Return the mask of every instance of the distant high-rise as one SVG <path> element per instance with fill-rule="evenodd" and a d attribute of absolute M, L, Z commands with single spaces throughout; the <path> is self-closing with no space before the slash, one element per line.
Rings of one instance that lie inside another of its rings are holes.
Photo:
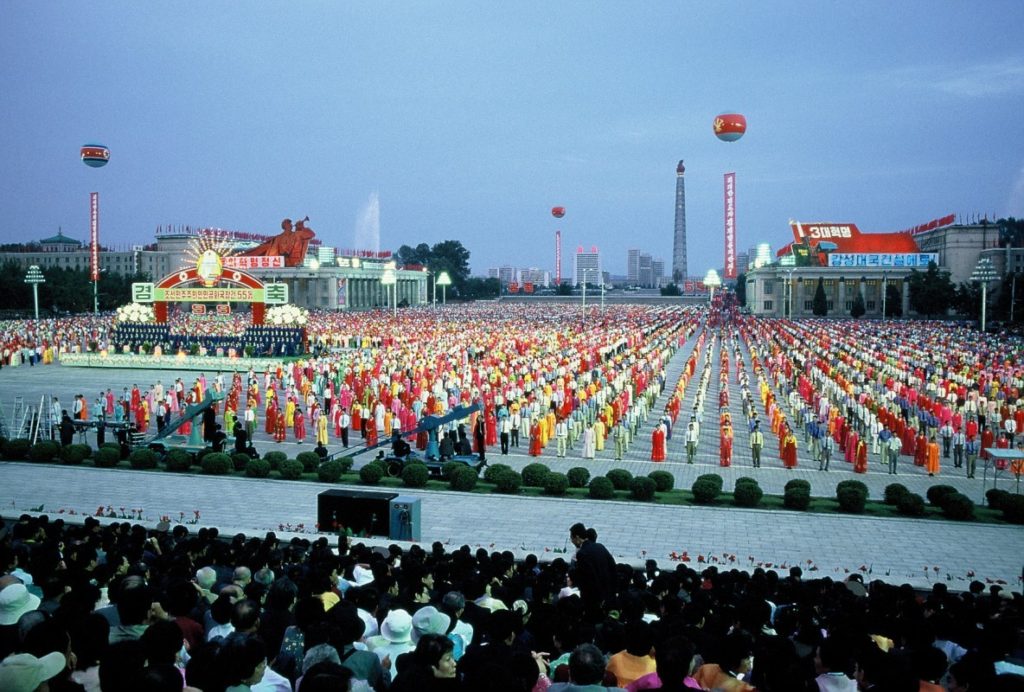
<path fill-rule="evenodd" d="M 677 174 L 673 252 L 672 263 L 672 281 L 678 284 L 688 276 L 687 263 L 685 203 L 684 161 L 680 160 L 677 166 Z"/>

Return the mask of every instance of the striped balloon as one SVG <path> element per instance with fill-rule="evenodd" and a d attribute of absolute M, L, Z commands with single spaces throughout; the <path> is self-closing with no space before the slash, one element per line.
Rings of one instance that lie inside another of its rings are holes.
<path fill-rule="evenodd" d="M 719 115 L 714 119 L 713 127 L 715 134 L 720 140 L 730 142 L 736 141 L 742 137 L 746 131 L 747 125 L 745 117 L 741 114 L 728 113 Z"/>

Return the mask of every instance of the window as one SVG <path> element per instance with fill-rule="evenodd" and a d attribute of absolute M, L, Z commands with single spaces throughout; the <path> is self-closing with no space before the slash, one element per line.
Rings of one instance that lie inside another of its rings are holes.
<path fill-rule="evenodd" d="M 773 310 L 773 301 L 771 300 L 766 300 L 763 304 L 763 308 L 765 311 L 769 311 Z"/>
<path fill-rule="evenodd" d="M 827 307 L 829 311 L 830 311 L 834 309 L 834 305 L 832 300 L 828 300 L 827 303 Z"/>
<path fill-rule="evenodd" d="M 813 309 L 813 301 L 809 300 L 805 300 L 804 303 L 804 311 L 812 311 Z"/>
<path fill-rule="evenodd" d="M 845 302 L 845 306 L 844 310 L 851 311 L 853 306 L 853 302 L 852 300 L 848 300 L 846 301 Z"/>
<path fill-rule="evenodd" d="M 764 281 L 764 293 L 767 295 L 772 295 L 774 291 L 774 282 L 770 281 Z"/>
<path fill-rule="evenodd" d="M 871 300 L 866 302 L 866 310 L 871 311 L 875 310 L 876 309 L 876 305 L 875 301 Z"/>

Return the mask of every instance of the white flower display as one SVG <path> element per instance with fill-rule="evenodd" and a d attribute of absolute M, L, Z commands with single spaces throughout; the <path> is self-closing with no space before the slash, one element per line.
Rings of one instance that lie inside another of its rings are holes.
<path fill-rule="evenodd" d="M 270 307 L 266 313 L 266 321 L 276 326 L 283 326 L 288 327 L 303 326 L 308 323 L 308 310 L 291 304 Z"/>
<path fill-rule="evenodd" d="M 155 314 L 152 306 L 138 303 L 130 303 L 117 308 L 116 313 L 116 320 L 120 323 L 153 323 L 155 320 Z"/>

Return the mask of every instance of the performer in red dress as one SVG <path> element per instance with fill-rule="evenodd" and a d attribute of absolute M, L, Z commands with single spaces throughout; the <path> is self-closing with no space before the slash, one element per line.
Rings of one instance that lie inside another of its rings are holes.
<path fill-rule="evenodd" d="M 266 414 L 266 419 L 265 430 L 267 434 L 273 434 L 276 429 L 278 410 L 276 406 L 274 406 L 267 409 Z"/>
<path fill-rule="evenodd" d="M 662 462 L 666 459 L 665 444 L 665 429 L 663 424 L 658 424 L 652 433 L 652 440 L 651 461 L 658 462 Z"/>
<path fill-rule="evenodd" d="M 538 420 L 534 419 L 530 426 L 530 456 L 540 456 L 542 451 L 540 425 Z"/>
<path fill-rule="evenodd" d="M 784 440 L 783 453 L 783 464 L 785 468 L 792 469 L 797 467 L 797 439 L 791 428 L 789 429 Z"/>
<path fill-rule="evenodd" d="M 286 431 L 286 421 L 284 416 L 277 406 L 272 409 L 275 422 L 274 433 L 274 440 L 279 443 L 285 441 Z"/>
<path fill-rule="evenodd" d="M 727 418 L 723 423 L 720 435 L 720 466 L 725 467 L 731 466 L 731 462 L 733 443 L 733 430 L 730 422 Z"/>
<path fill-rule="evenodd" d="M 867 445 L 863 440 L 859 440 L 855 455 L 854 467 L 853 469 L 855 473 L 867 473 L 867 463 L 868 465 L 867 454 L 868 452 Z"/>
<path fill-rule="evenodd" d="M 297 442 L 301 444 L 304 440 L 306 436 L 306 427 L 305 418 L 300 408 L 296 408 L 294 415 L 294 435 Z"/>

